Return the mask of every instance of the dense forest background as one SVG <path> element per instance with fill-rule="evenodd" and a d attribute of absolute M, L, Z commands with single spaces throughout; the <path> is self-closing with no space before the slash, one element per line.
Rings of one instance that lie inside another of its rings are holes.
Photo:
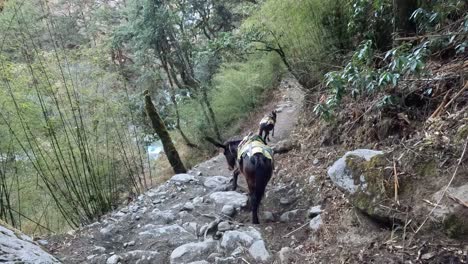
<path fill-rule="evenodd" d="M 50 1 L 0 0 L 0 145 L 0 219 L 28 233 L 61 232 L 69 228 L 91 223 L 129 197 L 135 196 L 165 179 L 173 172 L 165 156 L 158 154 L 161 149 L 158 137 L 147 118 L 144 106 L 144 94 L 147 89 L 187 169 L 208 156 L 214 150 L 202 140 L 207 135 L 220 139 L 226 139 L 237 134 L 242 124 L 240 120 L 264 102 L 285 74 L 295 77 L 308 95 L 319 90 L 323 96 L 316 100 L 309 97 L 310 113 L 330 122 L 338 122 L 334 114 L 351 98 L 358 102 L 377 94 L 374 104 L 383 109 L 402 107 L 401 101 L 410 87 L 398 85 L 409 76 L 425 77 L 426 58 L 436 55 L 442 60 L 454 56 L 466 56 L 468 25 L 467 5 L 465 1 L 339 0 L 113 0 L 56 0 Z"/>

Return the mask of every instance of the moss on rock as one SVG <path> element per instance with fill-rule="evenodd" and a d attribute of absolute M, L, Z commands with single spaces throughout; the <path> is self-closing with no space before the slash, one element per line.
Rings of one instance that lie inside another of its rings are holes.
<path fill-rule="evenodd" d="M 445 231 L 449 237 L 456 238 L 465 238 L 465 240 L 468 236 L 468 208 L 465 213 L 459 214 L 451 214 L 444 220 L 443 225 Z"/>
<path fill-rule="evenodd" d="M 394 193 L 394 187 L 392 179 L 392 171 L 387 169 L 389 163 L 386 155 L 377 155 L 373 157 L 368 161 L 357 156 L 349 155 L 346 159 L 346 163 L 356 184 L 359 184 L 359 188 L 355 193 L 351 195 L 351 201 L 355 207 L 372 218 L 385 224 L 393 222 L 395 218 L 394 212 L 384 209 L 386 207 L 388 208 L 392 206 L 390 199 Z"/>
<path fill-rule="evenodd" d="M 456 140 L 459 142 L 463 142 L 468 136 L 468 124 L 462 124 L 457 130 L 456 136 Z"/>
<path fill-rule="evenodd" d="M 422 161 L 415 164 L 414 163 L 415 172 L 419 175 L 425 177 L 436 177 L 438 174 L 437 162 L 434 160 L 428 160 L 426 161 Z"/>

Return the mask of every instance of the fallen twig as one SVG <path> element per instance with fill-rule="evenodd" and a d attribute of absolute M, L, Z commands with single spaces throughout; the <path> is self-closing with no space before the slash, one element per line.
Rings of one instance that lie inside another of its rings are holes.
<path fill-rule="evenodd" d="M 418 228 L 415 232 L 415 234 L 417 234 L 427 221 L 429 218 L 433 213 L 435 209 L 440 203 L 444 197 L 447 192 L 447 191 L 454 179 L 456 175 L 464 157 L 468 143 L 468 136 L 465 141 L 464 147 L 461 155 L 458 162 L 453 174 L 450 180 L 444 189 L 441 195 L 436 204 L 432 209 Z"/>
<path fill-rule="evenodd" d="M 240 259 L 247 264 L 250 264 L 247 260 L 242 257 Z"/>
<path fill-rule="evenodd" d="M 442 101 L 442 102 L 437 108 L 431 115 L 428 119 L 429 120 L 433 119 L 438 116 L 445 106 L 446 103 L 448 99 L 448 97 L 452 89 L 451 89 L 447 91 Z"/>
<path fill-rule="evenodd" d="M 399 186 L 398 177 L 398 173 L 396 167 L 396 163 L 394 159 L 393 161 L 394 177 L 394 199 L 397 204 L 400 205 L 398 198 L 398 190 Z"/>
<path fill-rule="evenodd" d="M 308 222 L 298 228 L 283 236 L 283 238 L 285 238 L 301 229 L 308 225 L 309 224 Z"/>
<path fill-rule="evenodd" d="M 449 93 L 451 90 L 448 91 L 443 100 L 441 104 L 434 112 L 429 118 L 429 120 L 434 118 L 438 116 L 443 111 L 449 107 L 467 88 L 468 90 L 468 81 L 466 81 L 465 84 L 462 89 L 455 94 L 450 100 L 449 102 L 445 103 L 448 98 Z"/>
<path fill-rule="evenodd" d="M 441 207 L 441 206 L 430 201 L 426 199 L 421 200 L 429 204 L 430 205 L 437 207 Z"/>
<path fill-rule="evenodd" d="M 455 100 L 456 99 L 467 89 L 468 89 L 468 81 L 466 81 L 464 87 L 456 94 L 452 98 L 444 107 L 445 109 L 449 107 Z"/>

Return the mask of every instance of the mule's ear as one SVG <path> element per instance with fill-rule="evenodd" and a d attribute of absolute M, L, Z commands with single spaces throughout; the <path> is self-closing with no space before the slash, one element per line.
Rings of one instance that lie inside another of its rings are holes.
<path fill-rule="evenodd" d="M 221 148 L 226 149 L 226 146 L 222 144 L 210 137 L 204 137 L 205 139 L 206 140 L 211 143 L 217 147 Z"/>

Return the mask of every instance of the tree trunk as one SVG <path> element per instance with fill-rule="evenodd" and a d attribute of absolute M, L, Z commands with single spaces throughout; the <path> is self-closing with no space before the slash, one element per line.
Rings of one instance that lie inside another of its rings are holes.
<path fill-rule="evenodd" d="M 394 0 L 394 18 L 395 22 L 394 27 L 395 32 L 400 33 L 403 35 L 407 35 L 416 32 L 416 26 L 414 22 L 410 20 L 412 13 L 417 9 L 418 5 L 418 0 Z"/>
<path fill-rule="evenodd" d="M 145 109 L 149 118 L 150 118 L 153 128 L 160 138 L 163 145 L 164 150 L 169 161 L 175 173 L 185 173 L 186 170 L 173 143 L 171 138 L 164 123 L 155 108 L 152 102 L 148 91 L 145 91 Z"/>
<path fill-rule="evenodd" d="M 203 98 L 203 100 L 205 104 L 206 105 L 211 119 L 213 124 L 213 126 L 217 139 L 221 141 L 221 137 L 219 129 L 216 121 L 215 114 L 212 108 L 207 95 L 206 88 L 202 87 L 201 87 Z"/>

